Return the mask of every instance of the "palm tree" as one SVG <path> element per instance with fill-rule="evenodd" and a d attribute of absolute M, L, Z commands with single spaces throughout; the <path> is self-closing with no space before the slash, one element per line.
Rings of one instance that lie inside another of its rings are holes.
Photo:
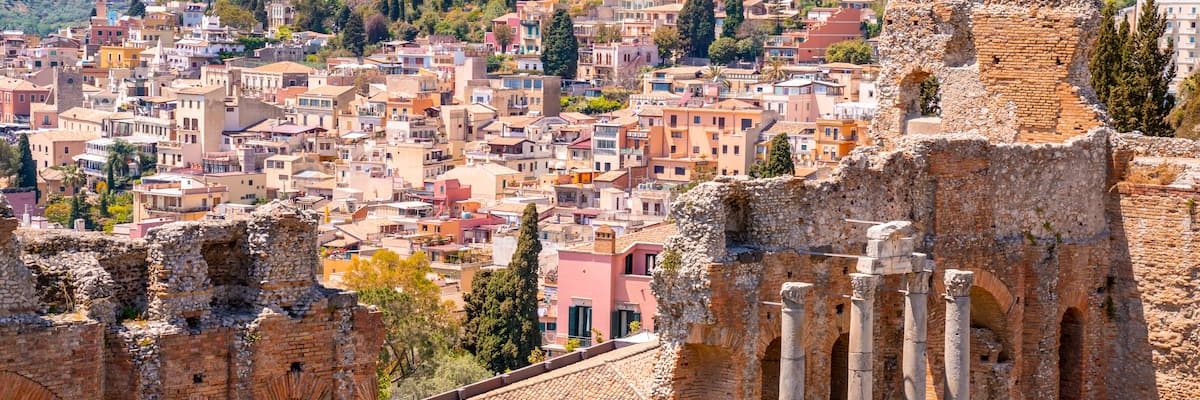
<path fill-rule="evenodd" d="M 703 78 L 712 82 L 721 84 L 724 88 L 729 89 L 730 87 L 730 82 L 724 78 L 724 67 L 717 65 L 711 65 L 704 71 Z"/>
<path fill-rule="evenodd" d="M 788 75 L 784 69 L 785 63 L 781 57 L 772 57 L 765 63 L 761 78 L 765 82 L 779 82 L 787 79 Z"/>
<path fill-rule="evenodd" d="M 64 185 L 70 188 L 73 193 L 86 183 L 86 178 L 77 165 L 73 164 L 67 164 L 65 165 L 55 166 L 50 168 L 61 173 L 62 177 L 61 179 Z"/>
<path fill-rule="evenodd" d="M 115 189 L 118 185 L 115 181 L 117 176 L 127 177 L 130 173 L 129 162 L 133 160 L 139 153 L 139 149 L 125 141 L 117 138 L 108 148 L 108 156 L 106 164 L 106 169 L 109 182 L 107 182 L 109 190 Z"/>

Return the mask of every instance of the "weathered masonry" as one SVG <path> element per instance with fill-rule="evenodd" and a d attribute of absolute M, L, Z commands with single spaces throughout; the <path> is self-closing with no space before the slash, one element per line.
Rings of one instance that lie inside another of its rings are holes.
<path fill-rule="evenodd" d="M 695 187 L 672 205 L 679 234 L 669 240 L 653 281 L 660 308 L 656 323 L 662 344 L 655 367 L 654 397 L 681 399 L 755 399 L 802 398 L 779 390 L 802 385 L 805 399 L 916 398 L 923 374 L 927 398 L 1016 399 L 1200 399 L 1200 257 L 1200 210 L 1200 146 L 1196 142 L 1111 132 L 1087 82 L 1086 65 L 1099 15 L 1094 1 L 893 1 L 888 6 L 881 46 L 880 109 L 871 131 L 880 146 L 856 150 L 826 180 L 721 178 Z M 873 237 L 867 226 L 846 221 L 911 221 L 912 252 L 924 254 L 934 266 L 926 288 L 903 273 L 863 277 L 855 256 L 871 257 Z M 940 82 L 938 115 L 921 115 L 920 84 L 932 76 Z M 906 308 L 924 301 L 928 313 L 923 330 L 908 325 Z M 802 296 L 783 297 L 779 289 L 786 283 L 807 283 Z M 784 321 L 803 321 L 803 338 L 782 330 Z M 970 283 L 946 274 L 950 269 L 971 272 Z M 964 369 L 949 364 L 947 356 L 970 364 Z M 924 360 L 905 358 L 924 347 Z M 1172 171 L 1147 180 L 1147 171 Z M 784 376 L 781 371 L 799 371 L 804 377 Z M 863 346 L 868 334 L 874 346 Z"/>
<path fill-rule="evenodd" d="M 299 398 L 372 399 L 375 393 L 375 361 L 384 335 L 379 314 L 357 304 L 356 294 L 321 287 L 317 282 L 316 215 L 278 203 L 263 206 L 247 221 L 211 221 L 176 223 L 154 229 L 145 240 L 120 240 L 98 234 L 29 232 L 14 232 L 18 221 L 9 214 L 0 219 L 0 398 L 59 399 L 287 399 Z"/>

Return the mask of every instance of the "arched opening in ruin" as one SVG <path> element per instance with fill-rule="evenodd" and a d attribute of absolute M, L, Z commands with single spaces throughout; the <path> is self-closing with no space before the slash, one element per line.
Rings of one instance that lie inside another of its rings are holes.
<path fill-rule="evenodd" d="M 907 75 L 900 81 L 899 88 L 897 107 L 901 108 L 902 121 L 899 127 L 904 134 L 920 134 L 937 133 L 941 124 L 941 89 L 940 82 L 937 77 L 928 72 L 918 70 Z"/>
<path fill-rule="evenodd" d="M 781 338 L 776 338 L 769 344 L 761 362 L 761 399 L 766 400 L 774 400 L 779 398 L 779 389 L 781 350 Z"/>
<path fill-rule="evenodd" d="M 1007 318 L 1005 309 L 991 293 L 979 286 L 973 286 L 969 291 L 971 308 L 970 318 L 972 331 L 987 330 L 987 334 L 979 335 L 973 335 L 972 345 L 972 353 L 977 354 L 977 362 L 987 365 L 1008 362 L 1010 358 L 1007 342 Z"/>
<path fill-rule="evenodd" d="M 7 372 L 0 372 L 0 399 L 46 400 L 57 400 L 58 396 L 37 382 L 18 374 Z"/>
<path fill-rule="evenodd" d="M 1083 319 L 1077 308 L 1068 308 L 1062 318 L 1060 329 L 1060 336 L 1058 353 L 1059 373 L 1059 400 L 1073 400 L 1082 399 L 1082 365 L 1083 339 Z"/>
<path fill-rule="evenodd" d="M 831 369 L 829 382 L 830 400 L 846 400 L 848 393 L 848 365 L 849 337 L 848 333 L 843 333 L 838 338 L 832 347 L 830 355 L 831 359 L 830 366 Z"/>

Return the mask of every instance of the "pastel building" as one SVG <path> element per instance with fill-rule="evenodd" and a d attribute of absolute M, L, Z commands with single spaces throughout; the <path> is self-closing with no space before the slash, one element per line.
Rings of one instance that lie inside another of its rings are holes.
<path fill-rule="evenodd" d="M 581 346 L 591 345 L 596 332 L 606 340 L 631 335 L 630 323 L 638 320 L 642 330 L 653 331 L 657 302 L 650 288 L 651 273 L 667 238 L 677 232 L 674 224 L 663 224 L 649 227 L 639 231 L 617 236 L 611 227 L 603 225 L 595 229 L 595 242 L 559 250 L 558 274 L 556 295 L 557 320 L 553 328 L 546 327 L 546 339 L 550 338 L 549 332 L 553 331 L 553 341 L 544 344 L 564 345 L 569 339 L 578 339 Z"/>

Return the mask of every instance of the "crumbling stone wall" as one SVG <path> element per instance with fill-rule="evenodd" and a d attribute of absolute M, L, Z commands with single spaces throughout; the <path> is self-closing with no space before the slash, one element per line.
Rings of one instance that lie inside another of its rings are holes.
<path fill-rule="evenodd" d="M 941 132 L 975 132 L 995 142 L 1062 142 L 1101 125 L 1104 116 L 1094 105 L 1094 95 L 1088 84 L 1087 64 L 1098 21 L 1098 10 L 1094 2 L 1073 0 L 1055 1 L 997 1 L 979 2 L 955 0 L 922 1 L 901 0 L 889 2 L 885 14 L 884 33 L 879 40 L 881 72 L 877 84 L 880 95 L 879 115 L 873 121 L 872 133 L 877 142 L 892 147 L 895 138 L 905 135 L 907 121 L 919 116 L 920 83 L 931 75 L 940 81 Z"/>
<path fill-rule="evenodd" d="M 316 215 L 277 202 L 258 209 L 248 221 L 206 221 L 169 224 L 152 230 L 145 240 L 123 240 L 97 234 L 55 233 L 23 230 L 14 238 L 15 218 L 0 218 L 0 283 L 0 305 L 14 304 L 0 310 L 0 373 L 16 374 L 60 398 L 142 399 L 247 398 L 373 398 L 374 366 L 383 335 L 379 314 L 358 304 L 354 293 L 322 288 L 317 284 Z M 15 396 L 0 386 L 0 399 Z"/>

